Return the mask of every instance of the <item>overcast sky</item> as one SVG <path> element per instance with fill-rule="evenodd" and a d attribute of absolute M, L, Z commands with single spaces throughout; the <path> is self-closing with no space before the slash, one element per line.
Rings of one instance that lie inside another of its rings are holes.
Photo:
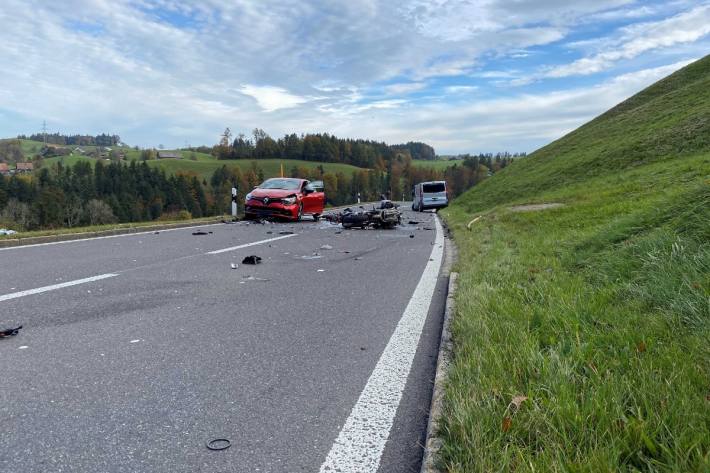
<path fill-rule="evenodd" d="M 388 142 L 423 141 L 433 145 L 439 154 L 533 150 L 562 135 L 658 79 L 710 52 L 710 1 L 554 0 L 310 0 L 203 0 L 196 3 L 170 0 L 2 0 L 0 11 L 0 137 L 39 132 L 45 119 L 50 131 L 87 134 L 116 133 L 129 145 L 173 147 L 216 143 L 225 127 L 248 134 L 256 126 L 277 138 L 285 133 L 326 132 L 342 137 L 369 138 Z"/>

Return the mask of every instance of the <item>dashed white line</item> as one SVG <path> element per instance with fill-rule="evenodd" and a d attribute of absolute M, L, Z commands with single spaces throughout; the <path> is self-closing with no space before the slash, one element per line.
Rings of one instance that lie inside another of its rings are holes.
<path fill-rule="evenodd" d="M 293 237 L 298 234 L 289 234 L 285 235 L 263 240 L 253 242 L 231 247 L 213 251 L 211 251 L 204 254 L 213 255 L 236 250 L 244 248 L 258 245 L 287 238 Z"/>
<path fill-rule="evenodd" d="M 77 280 L 36 288 L 2 295 L 0 295 L 0 302 L 22 297 L 41 293 L 68 287 L 105 279 L 117 276 L 119 274 L 110 273 Z"/>
<path fill-rule="evenodd" d="M 376 472 L 389 435 L 402 396 L 428 312 L 436 284 L 443 256 L 443 230 L 436 216 L 436 236 L 431 255 L 420 280 L 396 328 L 362 392 L 320 469 L 320 473 L 330 473 L 334 472 L 349 473 Z"/>

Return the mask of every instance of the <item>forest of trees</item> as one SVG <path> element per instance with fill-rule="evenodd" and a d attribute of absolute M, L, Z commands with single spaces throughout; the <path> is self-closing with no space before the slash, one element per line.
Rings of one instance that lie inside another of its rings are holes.
<path fill-rule="evenodd" d="M 116 135 L 101 134 L 93 136 L 87 135 L 66 135 L 58 133 L 47 133 L 46 137 L 47 143 L 51 144 L 73 146 L 115 146 L 121 142 L 120 136 Z M 25 139 L 43 142 L 46 136 L 42 133 L 36 133 L 28 136 L 19 134 L 18 139 Z"/>
<path fill-rule="evenodd" d="M 266 159 L 275 158 L 349 164 L 360 167 L 377 169 L 381 171 L 386 170 L 386 163 L 399 155 L 407 155 L 414 159 L 434 160 L 436 156 L 434 148 L 424 143 L 413 142 L 392 146 L 377 141 L 357 139 L 344 139 L 328 134 L 308 134 L 302 135 L 290 134 L 278 139 L 274 139 L 261 129 L 254 129 L 250 137 L 240 133 L 234 138 L 229 127 L 222 134 L 220 142 L 210 151 L 219 159 Z"/>
<path fill-rule="evenodd" d="M 168 217 L 172 218 L 199 217 L 217 211 L 211 208 L 202 184 L 197 178 L 183 175 L 168 176 L 161 170 L 133 162 L 128 165 L 117 163 L 105 164 L 99 160 L 95 163 L 80 162 L 71 167 L 56 165 L 51 168 L 42 168 L 33 175 L 0 176 L 0 226 L 8 226 L 23 230 L 91 225 L 120 222 L 145 221 Z"/>

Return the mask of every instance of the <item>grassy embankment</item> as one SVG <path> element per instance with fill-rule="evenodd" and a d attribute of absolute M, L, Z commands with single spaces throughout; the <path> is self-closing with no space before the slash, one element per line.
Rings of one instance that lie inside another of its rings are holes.
<path fill-rule="evenodd" d="M 460 197 L 444 214 L 460 247 L 458 307 L 452 326 L 455 351 L 445 398 L 440 465 L 447 472 L 498 471 L 655 471 L 710 472 L 710 156 L 710 56 L 666 78 L 561 139 L 522 159 Z M 536 211 L 512 211 L 515 204 L 562 202 L 563 207 Z"/>

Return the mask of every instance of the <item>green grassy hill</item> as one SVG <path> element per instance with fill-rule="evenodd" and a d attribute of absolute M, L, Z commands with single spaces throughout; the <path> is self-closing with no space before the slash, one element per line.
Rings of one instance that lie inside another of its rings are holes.
<path fill-rule="evenodd" d="M 455 353 L 445 399 L 440 466 L 448 472 L 497 471 L 710 471 L 710 171 L 710 55 L 660 81 L 564 137 L 519 160 L 458 198 L 443 214 L 451 226 L 460 249 L 458 268 L 461 274 L 453 330 Z M 563 204 L 549 209 L 522 205 L 544 203 Z"/>

